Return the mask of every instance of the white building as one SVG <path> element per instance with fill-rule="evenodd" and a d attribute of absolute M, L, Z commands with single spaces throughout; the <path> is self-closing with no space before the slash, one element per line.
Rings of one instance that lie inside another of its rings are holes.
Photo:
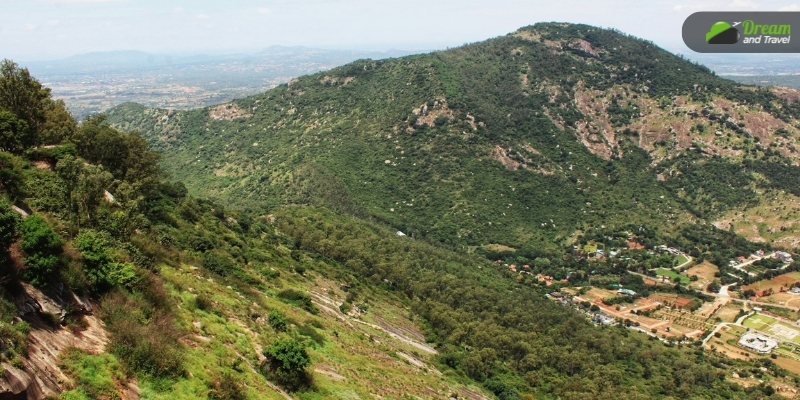
<path fill-rule="evenodd" d="M 789 263 L 793 262 L 793 260 L 792 256 L 788 253 L 781 251 L 776 251 L 774 254 L 777 259 L 783 262 Z"/>
<path fill-rule="evenodd" d="M 778 343 L 774 340 L 754 333 L 747 333 L 741 337 L 738 343 L 741 346 L 749 350 L 759 353 L 767 353 L 771 352 L 774 348 L 778 347 Z"/>

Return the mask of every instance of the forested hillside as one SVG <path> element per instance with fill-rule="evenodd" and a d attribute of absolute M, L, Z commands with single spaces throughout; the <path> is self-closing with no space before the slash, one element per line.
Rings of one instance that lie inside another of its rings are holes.
<path fill-rule="evenodd" d="M 122 128 L 139 130 L 165 157 L 164 168 L 185 182 L 191 193 L 203 194 L 235 207 L 262 211 L 285 203 L 324 205 L 349 215 L 374 218 L 407 233 L 454 245 L 476 246 L 497 243 L 517 248 L 527 245 L 553 249 L 570 243 L 576 233 L 601 226 L 616 228 L 629 223 L 673 233 L 683 224 L 714 220 L 733 208 L 753 206 L 764 191 L 795 191 L 782 177 L 796 174 L 799 103 L 788 93 L 741 86 L 646 42 L 614 31 L 582 25 L 536 24 L 503 37 L 430 54 L 378 61 L 364 60 L 323 73 L 306 76 L 268 92 L 220 106 L 186 112 L 146 109 L 130 103 L 108 111 L 110 123 Z"/>
<path fill-rule="evenodd" d="M 647 43 L 610 31 L 578 25 L 548 24 L 525 28 L 509 36 L 445 52 L 380 62 L 362 61 L 322 74 L 305 77 L 262 95 L 211 108 L 179 113 L 128 105 L 76 122 L 25 69 L 5 60 L 0 77 L 0 247 L 0 323 L 3 377 L 0 382 L 1 396 L 147 399 L 366 398 L 633 399 L 672 398 L 781 398 L 768 383 L 741 386 L 730 377 L 746 372 L 764 381 L 798 379 L 767 358 L 748 361 L 730 358 L 687 340 L 664 340 L 628 329 L 629 324 L 593 325 L 583 314 L 545 298 L 555 287 L 511 271 L 501 260 L 513 259 L 570 284 L 589 286 L 592 278 L 618 276 L 627 289 L 649 290 L 640 275 L 627 273 L 635 263 L 658 265 L 662 260 L 643 251 L 625 263 L 597 263 L 572 250 L 572 245 L 634 241 L 650 248 L 665 241 L 721 261 L 757 247 L 740 236 L 702 223 L 707 213 L 720 213 L 743 199 L 724 200 L 729 188 L 697 165 L 705 162 L 730 173 L 729 186 L 748 187 L 757 202 L 763 191 L 790 188 L 794 150 L 766 151 L 744 127 L 726 128 L 733 146 L 752 145 L 734 154 L 701 155 L 680 143 L 667 147 L 649 142 L 634 100 L 663 99 L 666 119 L 685 96 L 709 96 L 691 104 L 707 105 L 726 95 L 759 117 L 764 112 L 794 124 L 795 106 L 770 93 L 738 88 Z M 582 112 L 579 92 L 590 88 L 611 97 L 603 113 Z M 675 184 L 693 169 L 697 188 Z M 797 128 L 785 124 L 781 139 L 793 142 Z M 743 179 L 730 170 L 733 162 L 747 162 Z M 623 132 L 601 130 L 607 114 Z M 663 290 L 703 297 L 677 284 Z M 711 125 L 714 110 L 692 117 Z"/>

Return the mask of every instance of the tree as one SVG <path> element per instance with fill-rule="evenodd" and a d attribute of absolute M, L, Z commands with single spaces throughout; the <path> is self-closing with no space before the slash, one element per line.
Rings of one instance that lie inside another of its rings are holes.
<path fill-rule="evenodd" d="M 13 211 L 10 204 L 5 200 L 0 200 L 0 251 L 7 250 L 16 237 L 19 223 L 19 217 L 17 213 Z"/>
<path fill-rule="evenodd" d="M 34 134 L 45 121 L 45 111 L 47 102 L 50 101 L 50 89 L 43 86 L 34 78 L 30 74 L 26 68 L 19 68 L 17 64 L 5 58 L 0 65 L 0 107 L 9 111 L 25 122 L 29 128 L 20 137 L 21 144 L 26 148 L 34 144 Z"/>
<path fill-rule="evenodd" d="M 18 152 L 22 150 L 26 135 L 28 134 L 29 128 L 26 122 L 20 119 L 10 111 L 0 108 L 0 150 L 12 152 Z"/>
<path fill-rule="evenodd" d="M 308 384 L 309 379 L 306 368 L 312 363 L 303 345 L 293 339 L 282 338 L 277 340 L 274 344 L 264 351 L 264 355 L 267 359 L 263 367 L 265 373 L 284 387 L 289 390 L 296 390 Z"/>
<path fill-rule="evenodd" d="M 22 169 L 21 160 L 13 155 L 2 153 L 0 153 L 0 189 L 4 190 L 11 199 L 15 199 L 21 195 L 23 186 L 24 179 Z"/>
<path fill-rule="evenodd" d="M 12 242 L 16 239 L 19 222 L 19 216 L 12 209 L 10 204 L 4 200 L 0 200 L 0 281 L 11 272 L 10 269 L 11 263 L 9 259 L 8 249 Z"/>
<path fill-rule="evenodd" d="M 61 255 L 63 251 L 63 241 L 42 217 L 34 215 L 23 220 L 20 226 L 21 241 L 20 248 L 25 255 L 24 260 L 26 268 L 23 276 L 35 286 L 43 286 L 59 274 L 62 263 Z"/>

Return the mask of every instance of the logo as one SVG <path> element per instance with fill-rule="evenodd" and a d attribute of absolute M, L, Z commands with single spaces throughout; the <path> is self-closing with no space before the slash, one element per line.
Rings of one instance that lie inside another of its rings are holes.
<path fill-rule="evenodd" d="M 706 42 L 709 44 L 736 44 L 739 40 L 741 36 L 739 31 L 729 23 L 724 21 L 720 21 L 713 24 L 710 29 L 706 34 Z M 738 23 L 734 24 L 738 26 Z"/>
<path fill-rule="evenodd" d="M 696 52 L 705 53 L 800 53 L 800 40 L 791 41 L 792 28 L 800 28 L 800 12 L 749 12 L 697 12 L 690 15 L 684 22 L 682 29 L 682 37 L 688 48 Z"/>

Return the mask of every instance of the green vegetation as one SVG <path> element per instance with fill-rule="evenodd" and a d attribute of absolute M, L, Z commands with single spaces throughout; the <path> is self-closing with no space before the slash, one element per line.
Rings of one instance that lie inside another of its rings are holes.
<path fill-rule="evenodd" d="M 39 286 L 45 285 L 59 274 L 63 262 L 61 257 L 63 241 L 42 217 L 34 215 L 24 220 L 20 225 L 20 233 L 21 239 L 20 248 L 25 254 L 24 260 L 27 267 L 24 272 L 24 276 L 33 284 Z"/>
<path fill-rule="evenodd" d="M 680 283 L 685 285 L 690 283 L 690 278 L 674 271 L 670 269 L 666 269 L 660 268 L 655 271 L 657 276 L 665 276 L 669 277 L 672 282 L 678 279 Z"/>
<path fill-rule="evenodd" d="M 636 98 L 668 99 L 681 94 L 703 103 L 719 97 L 754 105 L 785 121 L 797 116 L 800 109 L 765 92 L 742 89 L 649 43 L 608 30 L 579 25 L 540 24 L 511 35 L 443 52 L 382 61 L 365 60 L 297 80 L 269 92 L 211 109 L 175 112 L 126 105 L 76 124 L 27 72 L 4 62 L 0 90 L 19 94 L 35 108 L 15 108 L 0 100 L 1 175 L 3 197 L 34 212 L 19 224 L 6 203 L 0 203 L 0 219 L 11 226 L 0 233 L 4 252 L 19 242 L 24 269 L 4 271 L 3 305 L 21 279 L 40 286 L 61 281 L 66 291 L 93 296 L 110 339 L 105 355 L 66 352 L 63 363 L 76 385 L 65 398 L 118 397 L 117 388 L 135 379 L 144 398 L 233 398 L 278 397 L 273 382 L 302 398 L 366 398 L 372 396 L 430 396 L 429 386 L 442 394 L 477 385 L 501 399 L 538 398 L 758 398 L 763 393 L 725 380 L 736 361 L 683 344 L 664 343 L 624 327 L 595 327 L 582 314 L 544 297 L 564 285 L 619 285 L 646 297 L 651 289 L 638 274 L 654 269 L 688 284 L 689 279 L 667 269 L 677 261 L 669 254 L 650 251 L 664 243 L 724 267 L 729 259 L 762 247 L 705 222 L 705 218 L 758 200 L 757 188 L 791 188 L 786 159 L 750 143 L 741 169 L 736 160 L 675 153 L 654 162 L 654 154 L 639 147 L 630 126 L 642 117 Z M 575 140 L 585 116 L 574 100 L 584 88 L 601 92 L 613 99 L 607 113 L 622 139 L 604 156 L 591 147 L 602 139 Z M 20 358 L 28 327 L 3 321 L 0 330 L 14 343 L 12 356 Z M 675 284 L 662 290 L 693 297 L 692 309 L 706 296 Z M 586 256 L 581 249 L 605 250 L 609 257 Z M 623 257 L 612 258 L 609 251 L 630 246 Z M 554 278 L 553 286 L 538 282 L 536 273 Z M 579 39 L 591 44 L 592 52 L 573 44 Z M 178 181 L 167 181 L 159 162 Z"/>
<path fill-rule="evenodd" d="M 312 363 L 303 345 L 292 339 L 280 339 L 270 347 L 264 351 L 264 356 L 268 358 L 264 368 L 266 374 L 272 377 L 282 385 L 291 390 L 296 390 L 309 384 L 309 377 L 306 368 Z"/>

